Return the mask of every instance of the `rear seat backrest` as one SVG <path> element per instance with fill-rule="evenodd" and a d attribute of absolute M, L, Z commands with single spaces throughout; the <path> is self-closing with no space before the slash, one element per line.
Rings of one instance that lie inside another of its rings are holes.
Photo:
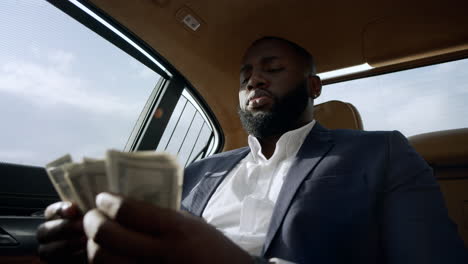
<path fill-rule="evenodd" d="M 429 164 L 433 168 L 435 176 L 439 184 L 444 195 L 445 201 L 451 218 L 458 225 L 458 229 L 465 242 L 465 246 L 468 247 L 468 128 L 449 130 L 427 133 L 409 137 L 409 141 L 412 145 Z"/>
<path fill-rule="evenodd" d="M 361 118 L 359 113 L 355 107 L 352 104 L 340 101 L 334 100 L 319 104 L 314 106 L 314 117 L 320 124 L 329 129 L 348 129 L 363 130 L 363 126 Z"/>

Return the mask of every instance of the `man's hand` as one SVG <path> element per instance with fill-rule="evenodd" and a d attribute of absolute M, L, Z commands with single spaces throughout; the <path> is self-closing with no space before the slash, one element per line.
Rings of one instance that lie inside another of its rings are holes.
<path fill-rule="evenodd" d="M 231 263 L 240 264 L 253 262 L 249 254 L 237 246 L 213 227 L 196 217 L 169 209 L 159 208 L 144 202 L 130 200 L 114 195 L 106 193 L 102 193 L 97 196 L 96 202 L 98 208 L 87 213 L 84 218 L 84 227 L 88 240 L 88 257 L 91 263 L 205 263 Z"/>
<path fill-rule="evenodd" d="M 46 222 L 40 225 L 37 231 L 37 237 L 39 244 L 38 252 L 41 259 L 50 263 L 86 263 L 86 237 L 83 230 L 82 219 L 82 214 L 76 205 L 68 202 L 57 202 L 47 207 L 45 211 L 45 216 Z"/>

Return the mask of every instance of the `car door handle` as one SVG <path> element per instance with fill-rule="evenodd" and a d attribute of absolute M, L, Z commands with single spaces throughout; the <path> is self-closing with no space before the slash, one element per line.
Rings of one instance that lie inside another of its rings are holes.
<path fill-rule="evenodd" d="M 36 233 L 38 226 L 44 222 L 44 218 L 40 217 L 20 216 L 0 216 L 0 256 L 7 255 L 32 255 L 36 254 L 38 246 L 38 242 L 36 238 Z M 0 263 L 2 263 L 1 259 Z"/>
<path fill-rule="evenodd" d="M 16 246 L 19 244 L 17 240 L 5 231 L 4 230 L 0 228 L 0 246 Z"/>

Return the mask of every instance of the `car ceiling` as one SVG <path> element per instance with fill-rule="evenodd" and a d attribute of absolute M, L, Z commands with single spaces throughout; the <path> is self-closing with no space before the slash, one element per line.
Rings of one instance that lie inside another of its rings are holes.
<path fill-rule="evenodd" d="M 232 149 L 246 144 L 246 138 L 237 116 L 239 69 L 242 54 L 252 41 L 262 36 L 272 35 L 287 38 L 303 46 L 313 54 L 316 60 L 318 73 L 366 63 L 374 67 L 374 72 L 382 72 L 405 68 L 417 61 L 432 63 L 438 60 L 466 57 L 468 53 L 468 17 L 465 12 L 468 8 L 468 1 L 405 0 L 385 1 L 366 0 L 344 1 L 330 0 L 326 1 L 218 0 L 183 1 L 179 0 L 93 0 L 89 1 L 126 27 L 153 48 L 178 70 L 200 93 L 211 108 L 222 127 L 225 137 L 225 150 Z M 201 22 L 199 29 L 194 32 L 180 22 L 186 14 L 191 14 Z"/>

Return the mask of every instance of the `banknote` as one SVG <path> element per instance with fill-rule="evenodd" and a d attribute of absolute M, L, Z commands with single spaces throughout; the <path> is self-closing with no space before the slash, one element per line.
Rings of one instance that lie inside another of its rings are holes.
<path fill-rule="evenodd" d="M 172 167 L 175 165 L 171 165 L 175 161 L 171 155 L 164 153 L 157 153 L 150 151 L 128 152 L 122 152 L 114 150 L 109 150 L 106 155 L 106 167 L 108 178 L 109 187 L 112 192 L 120 193 L 119 184 L 119 177 L 113 177 L 113 175 L 117 175 L 119 173 L 118 168 L 115 164 L 122 161 L 129 162 L 142 162 L 145 164 L 152 164 L 156 167 Z"/>
<path fill-rule="evenodd" d="M 106 165 L 104 160 L 100 160 L 87 158 L 83 158 L 83 173 L 87 179 L 90 191 L 93 198 L 92 203 L 92 208 L 96 207 L 95 202 L 95 197 L 100 193 L 109 191 L 109 187 L 108 182 L 106 170 Z"/>
<path fill-rule="evenodd" d="M 51 162 L 45 165 L 47 166 L 44 167 L 49 168 L 58 167 L 72 162 L 72 159 L 70 154 L 66 154 L 62 156 Z"/>
<path fill-rule="evenodd" d="M 146 201 L 158 206 L 167 208 L 178 209 L 181 197 L 183 176 L 181 168 L 174 157 L 168 154 L 148 151 L 130 153 L 111 150 L 107 152 L 105 160 L 86 158 L 80 163 L 73 163 L 70 155 L 66 155 L 46 165 L 46 169 L 53 184 L 63 201 L 75 202 L 80 208 L 84 212 L 96 207 L 95 202 L 96 195 L 102 192 L 113 192 L 133 199 Z"/>
<path fill-rule="evenodd" d="M 128 153 L 111 150 L 107 152 L 106 163 L 109 185 L 112 191 L 137 200 L 143 200 L 158 206 L 167 208 L 178 209 L 180 204 L 182 183 L 183 180 L 182 171 L 175 158 L 168 154 L 163 153 L 145 152 L 140 152 Z"/>
<path fill-rule="evenodd" d="M 83 164 L 79 163 L 69 163 L 65 164 L 63 168 L 65 172 L 65 178 L 68 183 L 73 194 L 74 198 L 73 202 L 77 203 L 80 209 L 84 212 L 86 212 L 94 207 L 94 197 L 89 187 L 90 185 L 86 176 L 83 172 Z"/>
<path fill-rule="evenodd" d="M 69 201 L 73 202 L 75 200 L 75 196 L 72 190 L 70 185 L 68 183 L 65 178 L 65 172 L 63 168 L 64 165 L 72 162 L 72 157 L 68 154 L 67 154 L 49 163 L 45 166 L 48 176 L 57 192 L 60 198 L 64 201 Z"/>

